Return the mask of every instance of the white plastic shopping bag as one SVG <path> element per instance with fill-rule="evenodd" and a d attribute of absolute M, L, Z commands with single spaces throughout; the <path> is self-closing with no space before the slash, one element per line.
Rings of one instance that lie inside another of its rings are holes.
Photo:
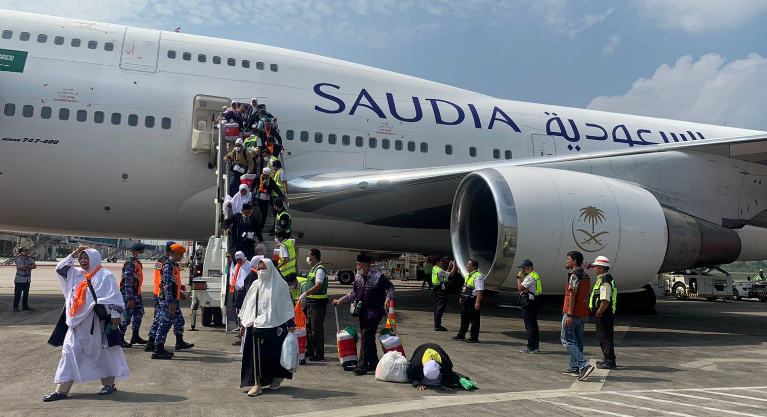
<path fill-rule="evenodd" d="M 299 350 L 297 337 L 291 331 L 287 336 L 283 343 L 280 361 L 280 365 L 285 369 L 292 373 L 296 373 L 299 362 Z"/>
<path fill-rule="evenodd" d="M 407 374 L 408 361 L 399 351 L 390 351 L 383 355 L 376 368 L 375 376 L 376 380 L 387 382 L 407 382 Z"/>

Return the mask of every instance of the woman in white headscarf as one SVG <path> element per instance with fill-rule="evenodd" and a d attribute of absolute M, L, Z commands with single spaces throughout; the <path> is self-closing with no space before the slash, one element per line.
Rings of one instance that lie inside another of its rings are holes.
<path fill-rule="evenodd" d="M 119 326 L 121 316 L 124 310 L 124 302 L 113 274 L 101 266 L 101 256 L 97 250 L 81 247 L 61 261 L 56 268 L 65 301 L 65 311 L 67 330 L 63 343 L 61 359 L 55 376 L 56 390 L 44 398 L 45 402 L 66 399 L 74 382 L 87 382 L 100 379 L 103 386 L 99 394 L 104 396 L 116 392 L 115 382 L 128 378 L 130 373 L 120 344 L 109 348 L 104 330 L 105 325 L 95 313 L 96 305 L 103 305 L 110 316 L 113 327 Z M 74 267 L 74 258 L 77 258 L 81 268 Z"/>
<path fill-rule="evenodd" d="M 232 197 L 226 197 L 223 206 L 224 213 L 226 217 L 230 217 L 235 214 L 241 213 L 242 211 L 243 204 L 248 203 L 252 203 L 252 195 L 250 192 L 249 187 L 245 184 L 240 184 L 238 192 Z"/>
<path fill-rule="evenodd" d="M 295 331 L 294 316 L 294 308 L 287 284 L 270 259 L 261 259 L 257 264 L 258 278 L 248 289 L 239 317 L 246 330 L 241 370 L 241 387 L 253 387 L 248 393 L 249 397 L 260 395 L 263 387 L 268 385 L 270 389 L 278 389 L 284 378 L 292 379 L 292 374 L 280 365 L 280 358 L 283 342 L 288 333 Z"/>

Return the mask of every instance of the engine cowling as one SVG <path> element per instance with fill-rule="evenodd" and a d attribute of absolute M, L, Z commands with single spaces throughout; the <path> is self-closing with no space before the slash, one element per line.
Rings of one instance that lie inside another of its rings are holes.
<path fill-rule="evenodd" d="M 466 176 L 459 186 L 454 199 L 451 218 L 451 244 L 459 266 L 465 274 L 465 265 L 470 258 L 478 260 L 488 288 L 516 287 L 517 266 L 525 259 L 530 259 L 541 277 L 544 293 L 564 293 L 566 281 L 565 255 L 570 251 L 580 251 L 588 262 L 601 255 L 611 259 L 611 270 L 622 291 L 638 290 L 650 282 L 656 273 L 735 261 L 740 253 L 740 239 L 734 231 L 664 208 L 650 192 L 631 183 L 589 174 L 544 168 L 510 167 L 479 170 Z"/>

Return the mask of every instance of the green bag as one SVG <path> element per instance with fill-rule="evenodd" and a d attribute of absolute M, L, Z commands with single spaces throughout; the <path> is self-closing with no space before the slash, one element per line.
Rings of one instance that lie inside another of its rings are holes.
<path fill-rule="evenodd" d="M 472 381 L 465 377 L 460 379 L 460 381 L 459 381 L 461 385 L 465 390 L 478 389 L 476 382 Z"/>

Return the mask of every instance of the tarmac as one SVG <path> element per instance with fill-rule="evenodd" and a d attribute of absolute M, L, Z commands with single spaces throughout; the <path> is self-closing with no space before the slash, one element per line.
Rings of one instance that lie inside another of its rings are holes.
<path fill-rule="evenodd" d="M 395 281 L 397 326 L 409 355 L 420 343 L 437 342 L 450 354 L 456 370 L 476 380 L 479 390 L 444 392 L 431 389 L 421 392 L 408 385 L 375 381 L 373 374 L 358 377 L 342 369 L 336 356 L 334 308 L 329 308 L 325 323 L 327 360 L 300 367 L 293 379 L 285 382 L 281 389 L 251 399 L 239 385 L 240 354 L 233 335 L 225 335 L 222 329 L 202 327 L 198 316 L 198 331 L 190 331 L 189 301 L 181 305 L 187 321 L 186 340 L 196 344 L 195 348 L 177 353 L 172 361 L 153 361 L 141 346 L 124 350 L 132 377 L 117 384 L 119 392 L 105 397 L 98 396 L 99 382 L 76 384 L 67 400 L 43 404 L 42 397 L 54 390 L 53 380 L 61 350 L 45 344 L 62 309 L 63 300 L 52 263 L 42 263 L 34 272 L 30 302 L 35 311 L 12 312 L 14 267 L 0 267 L 0 414 L 7 416 L 65 415 L 70 416 L 111 415 L 152 416 L 296 415 L 336 417 L 386 415 L 439 416 L 447 413 L 461 416 L 521 414 L 525 415 L 626 416 L 767 416 L 767 304 L 753 300 L 721 301 L 658 299 L 657 316 L 616 315 L 616 350 L 618 370 L 597 370 L 583 383 L 560 373 L 568 365 L 568 356 L 560 343 L 561 301 L 552 297 L 540 315 L 541 353 L 536 355 L 519 353 L 527 341 L 520 310 L 512 307 L 516 296 L 506 293 L 487 299 L 482 312 L 482 325 L 479 345 L 450 340 L 457 330 L 460 314 L 456 296 L 452 298 L 442 322 L 450 332 L 433 332 L 433 292 L 420 289 L 420 283 Z M 592 322 L 586 326 L 585 353 L 593 362 L 601 357 Z M 358 325 L 345 305 L 337 310 L 342 327 Z M 147 306 L 142 336 L 146 337 L 152 316 L 151 297 L 144 296 Z M 331 300 L 351 289 L 334 282 L 330 286 Z M 151 277 L 144 282 L 144 294 L 151 294 Z M 106 268 L 119 274 L 121 265 L 105 264 Z"/>

